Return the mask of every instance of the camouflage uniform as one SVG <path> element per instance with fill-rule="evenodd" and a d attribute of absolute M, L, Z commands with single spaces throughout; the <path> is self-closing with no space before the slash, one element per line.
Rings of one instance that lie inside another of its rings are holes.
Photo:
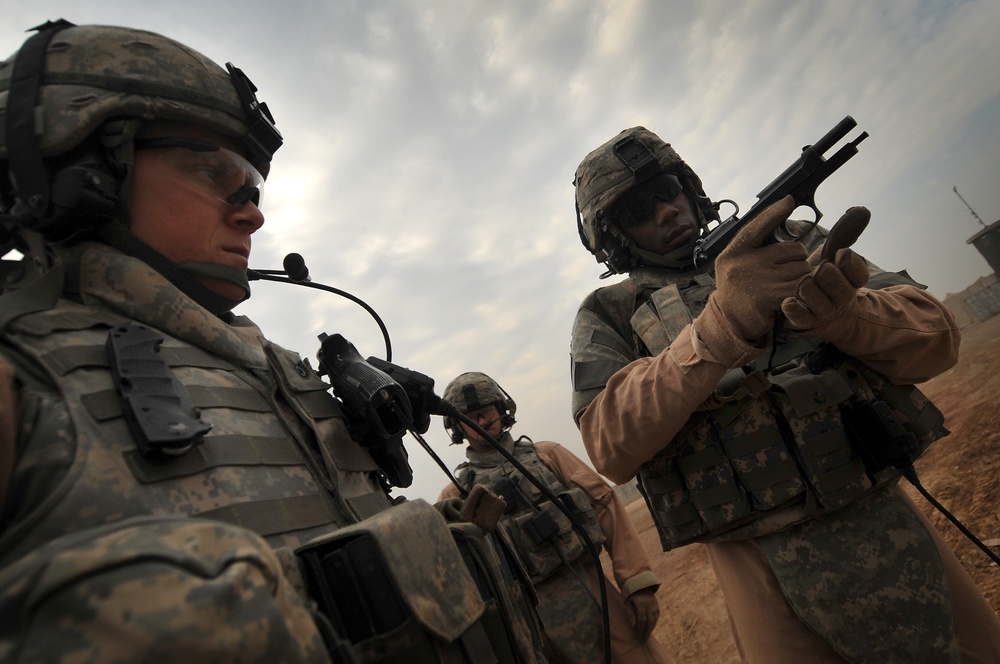
<path fill-rule="evenodd" d="M 790 427 L 778 437 L 789 441 L 785 450 L 772 444 L 774 423 L 790 421 L 788 409 L 776 414 L 784 395 L 818 404 L 827 399 L 824 383 L 815 393 L 793 382 L 778 384 L 781 377 L 766 366 L 794 366 L 817 349 L 809 340 L 779 336 L 772 352 L 734 340 L 732 349 L 707 348 L 696 325 L 715 287 L 712 269 L 667 269 L 639 264 L 628 267 L 629 278 L 588 295 L 578 311 L 572 336 L 573 411 L 596 469 L 619 483 L 638 474 L 666 549 L 693 541 L 705 541 L 728 606 L 733 633 L 745 662 L 996 661 L 1000 654 L 1000 623 L 949 549 L 898 488 L 892 476 L 867 478 L 841 440 L 833 412 Z M 837 344 L 853 363 L 884 389 L 925 380 L 953 364 L 959 338 L 952 316 L 942 305 L 905 278 L 873 269 L 869 288 L 860 289 L 866 314 L 842 323 L 851 331 Z M 838 456 L 839 489 L 861 481 L 843 500 L 826 503 L 808 464 Z M 609 143 L 589 154 L 577 174 L 577 187 L 594 173 L 616 172 Z M 684 174 L 689 170 L 669 146 L 641 128 L 629 131 L 646 140 L 665 169 Z M 720 379 L 756 356 L 759 372 L 738 371 L 743 380 L 728 385 Z M 585 216 L 612 204 L 606 199 L 578 202 Z M 600 246 L 592 223 L 580 233 L 591 252 Z M 905 401 L 920 414 L 920 394 L 908 390 Z M 742 496 L 750 510 L 734 515 L 736 497 Z M 818 247 L 824 237 L 813 232 L 804 242 Z M 800 444 L 813 433 L 826 447 Z M 625 176 L 611 186 L 628 187 Z M 618 248 L 607 242 L 608 254 Z"/>
<path fill-rule="evenodd" d="M 281 141 L 252 84 L 236 68 L 222 69 L 193 50 L 156 34 L 123 28 L 58 24 L 41 29 L 48 41 L 36 41 L 0 67 L 0 99 L 8 123 L 44 117 L 35 156 L 54 173 L 53 207 L 46 207 L 45 193 L 30 196 L 31 158 L 15 160 L 16 135 L 0 144 L 0 167 L 26 176 L 25 191 L 0 187 L 4 253 L 11 237 L 27 258 L 0 263 L 0 614 L 0 660 L 14 662 L 384 662 L 404 655 L 415 662 L 544 661 L 529 593 L 503 550 L 471 523 L 448 524 L 438 510 L 422 501 L 391 501 L 372 456 L 350 436 L 341 404 L 303 358 L 268 341 L 251 321 L 228 313 L 234 303 L 181 276 L 184 271 L 247 286 L 244 270 L 212 264 L 169 265 L 122 224 L 128 210 L 109 208 L 132 161 L 132 139 L 143 121 L 178 120 L 234 140 L 263 174 Z M 131 408 L 127 393 L 183 402 L 195 419 L 176 420 L 156 431 L 182 435 L 186 426 L 209 430 L 189 447 L 143 450 L 150 409 Z M 115 363 L 114 342 L 138 330 L 155 341 L 135 366 Z M 16 95 L 18 65 L 41 85 L 37 97 Z M 73 148 L 74 159 L 42 162 Z M 248 203 L 221 200 L 237 210 Z"/>
<path fill-rule="evenodd" d="M 597 570 L 583 541 L 563 514 L 498 451 L 478 451 L 471 446 L 466 448 L 467 461 L 456 469 L 457 482 L 467 490 L 482 484 L 506 499 L 507 509 L 501 522 L 531 577 L 539 602 L 538 607 L 551 660 L 568 664 L 601 661 L 603 656 Z M 578 522 L 582 523 L 594 545 L 609 552 L 616 585 L 606 579 L 611 635 L 611 652 L 613 662 L 670 662 L 664 648 L 651 636 L 643 642 L 637 635 L 624 600 L 640 589 L 657 589 L 658 583 L 624 506 L 608 484 L 573 454 L 557 443 L 544 441 L 535 443 L 524 436 L 515 441 L 508 431 L 498 441 L 547 488 L 567 505 L 574 505 Z M 471 376 L 495 384 L 489 377 L 474 372 L 457 377 L 445 390 L 445 397 L 460 407 L 469 403 L 458 392 Z M 550 518 L 559 528 L 551 538 L 537 543 L 532 536 L 532 520 L 538 515 Z M 451 483 L 442 490 L 440 500 L 460 495 L 458 487 Z M 506 408 L 516 407 L 508 397 L 502 405 Z M 512 411 L 507 423 L 513 423 Z"/>
<path fill-rule="evenodd" d="M 290 550 L 350 524 L 368 524 L 391 503 L 374 476 L 377 468 L 366 451 L 350 439 L 339 407 L 313 371 L 295 354 L 269 343 L 245 317 L 226 324 L 189 300 L 145 264 L 96 243 L 75 250 L 81 268 L 78 293 L 48 309 L 19 317 L 6 325 L 0 352 L 22 370 L 20 451 L 4 512 L 1 604 L 8 615 L 24 615 L 24 622 L 5 623 L 0 651 L 32 661 L 46 653 L 104 653 L 103 661 L 129 661 L 167 635 L 178 660 L 197 661 L 201 638 L 209 634 L 212 648 L 204 661 L 250 661 L 294 661 L 326 661 L 328 657 L 304 602 L 302 577 Z M 214 426 L 202 444 L 175 459 L 149 460 L 138 453 L 127 427 L 108 367 L 104 344 L 110 329 L 129 321 L 139 322 L 164 334 L 162 351 L 204 418 Z M 459 639 L 485 611 L 472 579 L 451 571 L 452 587 L 473 590 L 446 601 L 426 589 L 413 590 L 427 601 L 451 605 L 450 632 L 440 630 L 442 638 Z M 73 602 L 48 603 L 59 587 L 100 615 L 142 598 L 129 613 L 107 621 L 136 636 L 136 643 L 108 630 L 106 621 L 55 626 Z M 284 619 L 259 623 L 261 648 L 246 637 L 240 621 L 287 614 Z M 67 555 L 81 569 L 75 576 L 65 564 L 57 580 L 40 575 Z M 234 584 L 245 587 L 228 615 L 218 597 Z M 430 554 L 435 542 L 424 525 L 406 536 L 425 538 L 421 551 Z M 28 367 L 41 368 L 44 379 L 30 383 Z M 515 613 L 511 629 L 532 637 Z M 196 612 L 200 593 L 211 616 Z M 174 656 L 155 645 L 164 662 Z M 398 517 L 416 528 L 413 515 Z"/>

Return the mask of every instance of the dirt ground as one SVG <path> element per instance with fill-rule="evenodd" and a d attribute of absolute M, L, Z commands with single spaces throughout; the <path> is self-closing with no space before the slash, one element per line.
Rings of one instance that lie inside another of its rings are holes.
<path fill-rule="evenodd" d="M 995 449 L 1000 442 L 1000 321 L 1000 315 L 964 329 L 959 363 L 951 370 L 920 386 L 945 414 L 950 435 L 934 444 L 915 465 L 923 487 L 981 540 L 1000 553 L 1000 457 Z M 691 545 L 663 553 L 644 502 L 640 498 L 627 506 L 662 584 L 658 594 L 662 615 L 653 635 L 670 650 L 678 664 L 695 663 L 727 664 L 740 662 L 727 621 L 725 606 L 702 545 Z M 911 486 L 906 486 L 907 493 L 942 533 L 995 610 L 1000 611 L 1000 569 Z"/>

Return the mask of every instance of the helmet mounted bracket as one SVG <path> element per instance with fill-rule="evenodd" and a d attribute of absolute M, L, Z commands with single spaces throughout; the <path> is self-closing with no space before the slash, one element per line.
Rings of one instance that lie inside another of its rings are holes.
<path fill-rule="evenodd" d="M 612 147 L 613 154 L 618 157 L 631 172 L 635 178 L 635 182 L 633 186 L 645 183 L 660 173 L 662 169 L 657 159 L 646 146 L 636 139 L 633 135 L 629 135 L 615 143 Z"/>
<path fill-rule="evenodd" d="M 266 104 L 258 100 L 256 96 L 257 88 L 241 69 L 234 66 L 231 62 L 227 62 L 226 67 L 248 117 L 247 123 L 248 129 L 247 133 L 242 139 L 246 148 L 251 152 L 254 159 L 264 163 L 270 162 L 273 155 L 282 144 L 283 139 Z"/>

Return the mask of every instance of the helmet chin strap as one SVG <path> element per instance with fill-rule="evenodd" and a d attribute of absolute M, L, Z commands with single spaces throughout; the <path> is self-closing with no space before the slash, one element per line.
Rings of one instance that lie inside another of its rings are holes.
<path fill-rule="evenodd" d="M 610 236 L 609 241 L 618 244 L 623 251 L 627 254 L 632 265 L 638 265 L 668 269 L 674 271 L 685 272 L 695 268 L 694 253 L 697 241 L 705 231 L 707 224 L 704 206 L 700 202 L 699 197 L 695 195 L 689 179 L 684 176 L 684 194 L 688 196 L 692 209 L 696 214 L 699 231 L 699 235 L 680 247 L 666 254 L 662 254 L 642 249 L 625 233 L 618 228 L 608 225 L 607 230 Z M 613 266 L 608 264 L 611 272 L 625 272 L 620 265 Z"/>
<path fill-rule="evenodd" d="M 192 262 L 186 262 L 175 265 L 178 269 L 200 277 L 205 277 L 225 281 L 240 287 L 245 294 L 239 301 L 231 301 L 232 303 L 226 310 L 230 309 L 249 298 L 251 292 L 248 278 L 245 271 L 229 266 L 214 263 Z"/>
<path fill-rule="evenodd" d="M 107 244 L 144 262 L 198 303 L 216 315 L 223 315 L 250 296 L 250 289 L 246 273 L 236 268 L 214 264 L 196 263 L 176 264 L 132 234 L 125 226 L 116 221 L 109 221 L 101 226 L 98 230 L 101 239 Z M 219 279 L 233 283 L 243 288 L 245 295 L 241 300 L 233 300 L 219 295 L 196 280 L 198 276 Z"/>
<path fill-rule="evenodd" d="M 678 271 L 686 271 L 694 267 L 694 259 L 695 239 L 667 254 L 661 254 L 641 249 L 631 242 L 631 254 L 636 257 L 638 264 L 656 267 L 660 267 Z"/>
<path fill-rule="evenodd" d="M 99 228 L 100 237 L 109 245 L 144 262 L 158 272 L 191 298 L 216 315 L 223 315 L 250 296 L 250 286 L 245 272 L 233 267 L 215 264 L 195 262 L 176 264 L 141 240 L 128 230 L 129 213 L 126 196 L 134 162 L 134 138 L 142 124 L 136 117 L 123 120 L 107 122 L 101 129 L 101 142 L 108 151 L 109 159 L 119 171 L 121 179 L 120 194 L 114 220 L 109 220 Z M 223 297 L 198 281 L 197 276 L 222 280 L 239 286 L 245 295 L 238 301 Z"/>

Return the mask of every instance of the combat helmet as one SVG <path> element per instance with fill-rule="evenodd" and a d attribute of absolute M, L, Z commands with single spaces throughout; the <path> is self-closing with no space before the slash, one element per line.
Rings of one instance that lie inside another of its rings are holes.
<path fill-rule="evenodd" d="M 445 389 L 442 398 L 456 407 L 460 413 L 465 414 L 492 405 L 496 405 L 501 415 L 501 425 L 506 432 L 515 422 L 516 403 L 498 383 L 486 374 L 479 372 L 467 372 L 458 376 L 449 383 Z M 453 444 L 461 444 L 464 438 L 464 433 L 453 417 L 444 417 L 444 426 L 451 438 Z"/>
<path fill-rule="evenodd" d="M 95 25 L 77 26 L 63 19 L 38 26 L 23 46 L 0 66 L 0 213 L 20 227 L 35 230 L 56 241 L 88 228 L 105 229 L 110 221 L 118 221 L 118 228 L 101 233 L 101 240 L 143 260 L 172 280 L 188 281 L 164 258 L 126 232 L 127 218 L 123 201 L 132 161 L 134 136 L 142 124 L 156 120 L 191 123 L 231 138 L 243 148 L 250 163 L 265 177 L 273 154 L 283 142 L 267 106 L 256 99 L 256 88 L 241 70 L 228 63 L 225 69 L 195 50 L 153 32 L 123 27 Z"/>
<path fill-rule="evenodd" d="M 623 131 L 587 155 L 577 168 L 574 180 L 578 231 L 583 245 L 601 262 L 607 264 L 608 270 L 602 277 L 617 273 L 626 273 L 634 266 L 645 265 L 683 271 L 693 267 L 694 240 L 666 256 L 641 249 L 619 227 L 622 216 L 630 213 L 625 205 L 632 194 L 649 190 L 648 195 L 656 195 L 657 187 L 676 192 L 678 186 L 688 196 L 703 232 L 709 220 L 719 220 L 718 212 L 703 191 L 701 180 L 669 144 L 644 127 L 638 126 Z"/>

